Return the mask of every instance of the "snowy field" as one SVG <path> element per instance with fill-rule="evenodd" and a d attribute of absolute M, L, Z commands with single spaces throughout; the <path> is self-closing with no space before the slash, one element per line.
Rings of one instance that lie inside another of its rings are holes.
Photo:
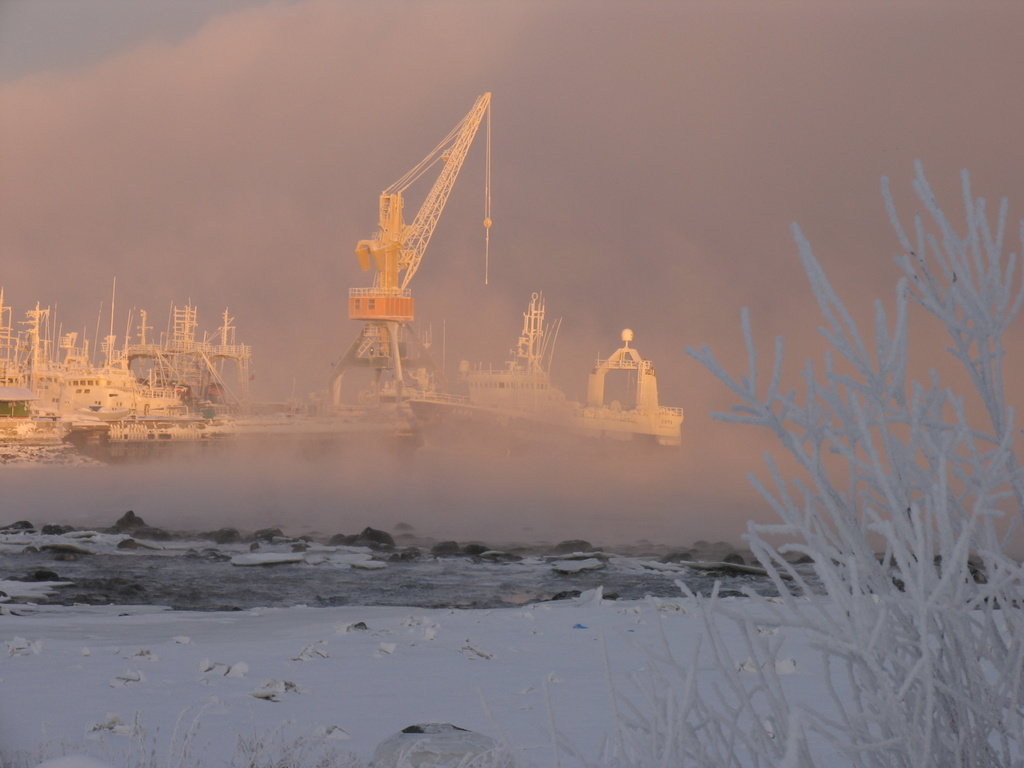
<path fill-rule="evenodd" d="M 152 607 L 35 607 L 12 604 L 0 617 L 3 656 L 0 662 L 0 739 L 8 766 L 28 766 L 63 753 L 88 754 L 118 766 L 160 765 L 269 765 L 290 751 L 306 760 L 295 765 L 319 765 L 313 756 L 332 750 L 352 757 L 355 766 L 369 760 L 377 743 L 413 723 L 447 722 L 488 735 L 507 747 L 518 766 L 582 765 L 598 758 L 601 744 L 615 735 L 620 696 L 640 704 L 666 669 L 668 651 L 685 664 L 691 659 L 702 630 L 699 614 L 688 599 L 602 600 L 597 589 L 576 599 L 494 610 L 421 610 L 398 607 L 367 607 L 256 609 L 237 612 L 175 612 Z M 812 703 L 824 693 L 807 645 L 793 644 L 778 671 L 797 697 Z M 709 685 L 717 674 L 710 665 L 696 670 L 700 685 Z M 742 656 L 739 636 L 728 643 Z M 753 679 L 758 671 L 752 666 L 741 673 Z"/>
<path fill-rule="evenodd" d="M 369 763 L 377 743 L 412 724 L 446 722 L 490 736 L 515 765 L 581 765 L 599 758 L 602 743 L 619 727 L 616 698 L 642 695 L 634 678 L 665 667 L 666 652 L 690 661 L 703 630 L 693 598 L 685 598 L 677 580 L 696 593 L 710 593 L 717 580 L 728 595 L 745 588 L 773 594 L 769 580 L 741 569 L 708 571 L 651 556 L 582 552 L 433 556 L 428 547 L 334 546 L 282 536 L 223 543 L 191 537 L 158 541 L 109 529 L 54 532 L 15 528 L 0 532 L 0 739 L 5 766 L 29 766 L 65 754 L 89 754 L 115 766 L 269 765 L 287 756 L 296 766 L 315 765 L 330 752 L 345 765 Z M 789 659 L 777 669 L 801 691 L 813 678 Z M 722 603 L 743 605 L 748 599 L 724 597 Z"/>

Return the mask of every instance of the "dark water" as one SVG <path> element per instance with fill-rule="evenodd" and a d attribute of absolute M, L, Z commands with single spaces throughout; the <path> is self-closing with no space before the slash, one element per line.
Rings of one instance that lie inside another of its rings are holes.
<path fill-rule="evenodd" d="M 760 576 L 701 572 L 688 569 L 675 574 L 616 565 L 613 559 L 603 570 L 567 575 L 556 573 L 544 558 L 530 556 L 519 562 L 493 563 L 465 557 L 435 558 L 427 553 L 416 560 L 391 562 L 381 570 L 363 570 L 328 562 L 317 565 L 303 563 L 238 567 L 228 562 L 229 553 L 208 549 L 172 554 L 82 554 L 73 560 L 56 560 L 53 552 L 0 552 L 0 579 L 22 579 L 47 570 L 73 585 L 59 588 L 48 598 L 33 602 L 56 604 L 142 604 L 163 605 L 182 610 L 228 610 L 267 606 L 401 605 L 422 607 L 491 608 L 567 597 L 602 585 L 605 595 L 634 600 L 645 596 L 674 597 L 681 594 L 675 580 L 683 580 L 694 592 L 708 594 L 717 578 L 729 592 L 748 586 L 761 594 L 775 594 L 770 581 Z"/>

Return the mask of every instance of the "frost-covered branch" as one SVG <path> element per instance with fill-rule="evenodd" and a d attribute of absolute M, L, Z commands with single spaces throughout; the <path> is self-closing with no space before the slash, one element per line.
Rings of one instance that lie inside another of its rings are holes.
<path fill-rule="evenodd" d="M 773 609 L 778 625 L 809 634 L 822 654 L 835 711 L 800 713 L 784 700 L 768 702 L 779 729 L 810 728 L 855 766 L 1018 765 L 1024 758 L 1024 627 L 1021 566 L 1003 552 L 1010 523 L 1024 518 L 1024 477 L 1016 457 L 1014 412 L 1005 399 L 1003 337 L 1020 308 L 1024 289 L 1014 252 L 1004 256 L 1007 204 L 1001 204 L 994 229 L 988 222 L 984 200 L 972 198 L 968 177 L 963 175 L 966 231 L 959 235 L 937 204 L 919 164 L 914 187 L 930 218 L 930 229 L 919 216 L 914 221 L 914 243 L 900 224 L 886 180 L 882 191 L 903 252 L 895 259 L 903 274 L 896 286 L 894 319 L 876 302 L 872 343 L 870 347 L 798 228 L 793 228 L 799 254 L 825 324 L 819 329 L 830 348 L 818 366 L 808 362 L 802 371 L 803 393 L 780 391 L 784 344 L 777 338 L 768 385 L 762 389 L 748 313 L 741 318 L 749 360 L 746 376 L 729 375 L 707 347 L 689 351 L 739 399 L 723 420 L 769 429 L 801 472 L 788 480 L 768 455 L 769 484 L 753 482 L 780 521 L 750 525 L 746 539 L 781 593 L 781 604 Z M 988 421 L 972 425 L 964 399 L 945 387 L 934 368 L 925 381 L 909 380 L 908 303 L 919 304 L 945 327 L 951 341 L 949 352 L 965 368 Z M 810 556 L 819 594 L 803 572 L 788 562 L 796 554 Z M 762 714 L 748 712 L 736 721 L 755 722 Z M 804 765 L 793 744 L 786 754 Z M 765 678 L 762 690 L 775 690 Z"/>

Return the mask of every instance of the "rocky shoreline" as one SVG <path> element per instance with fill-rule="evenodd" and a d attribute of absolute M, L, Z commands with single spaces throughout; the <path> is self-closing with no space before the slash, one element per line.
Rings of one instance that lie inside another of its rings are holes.
<path fill-rule="evenodd" d="M 109 525 L 83 529 L 55 523 L 38 525 L 23 519 L 0 528 L 0 601 L 54 604 L 153 604 L 184 610 L 225 610 L 284 605 L 404 604 L 428 607 L 492 607 L 575 597 L 601 585 L 607 597 L 673 596 L 679 594 L 678 579 L 697 592 L 708 592 L 717 580 L 730 595 L 748 587 L 763 593 L 773 589 L 760 568 L 726 542 L 697 542 L 690 548 L 673 548 L 642 542 L 628 546 L 600 547 L 580 538 L 547 543 L 493 545 L 478 541 L 437 540 L 418 534 L 409 524 L 397 524 L 393 533 L 368 526 L 358 533 L 286 535 L 279 526 L 245 533 L 231 527 L 202 532 L 174 532 L 150 525 L 131 510 Z"/>

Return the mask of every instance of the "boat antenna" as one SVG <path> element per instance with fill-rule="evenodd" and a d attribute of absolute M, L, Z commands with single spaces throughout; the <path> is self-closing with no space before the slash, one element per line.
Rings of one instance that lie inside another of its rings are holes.
<path fill-rule="evenodd" d="M 57 314 L 59 303 L 54 303 L 52 313 L 52 323 L 49 315 L 47 318 L 46 334 L 48 339 L 48 344 L 52 356 L 53 352 L 56 348 L 56 328 Z"/>
<path fill-rule="evenodd" d="M 98 334 L 102 316 L 103 310 L 103 305 L 101 301 L 99 306 L 93 340 L 93 353 L 94 355 L 98 340 Z M 90 363 L 92 360 L 90 355 L 90 357 Z"/>
<path fill-rule="evenodd" d="M 562 322 L 563 318 L 559 317 L 551 326 L 549 330 L 550 334 L 545 341 L 547 347 L 548 359 L 547 371 L 550 372 L 550 369 L 553 362 L 554 350 L 555 345 Z M 546 343 L 549 338 L 550 344 Z"/>
<path fill-rule="evenodd" d="M 110 311 L 109 333 L 108 335 L 106 355 L 106 365 L 110 366 L 112 362 L 113 346 L 113 338 L 116 291 L 116 276 L 114 276 L 112 283 L 112 295 Z"/>
<path fill-rule="evenodd" d="M 130 337 L 132 323 L 135 306 L 129 310 L 126 323 L 126 331 L 124 337 L 123 348 L 126 354 L 127 353 Z"/>

